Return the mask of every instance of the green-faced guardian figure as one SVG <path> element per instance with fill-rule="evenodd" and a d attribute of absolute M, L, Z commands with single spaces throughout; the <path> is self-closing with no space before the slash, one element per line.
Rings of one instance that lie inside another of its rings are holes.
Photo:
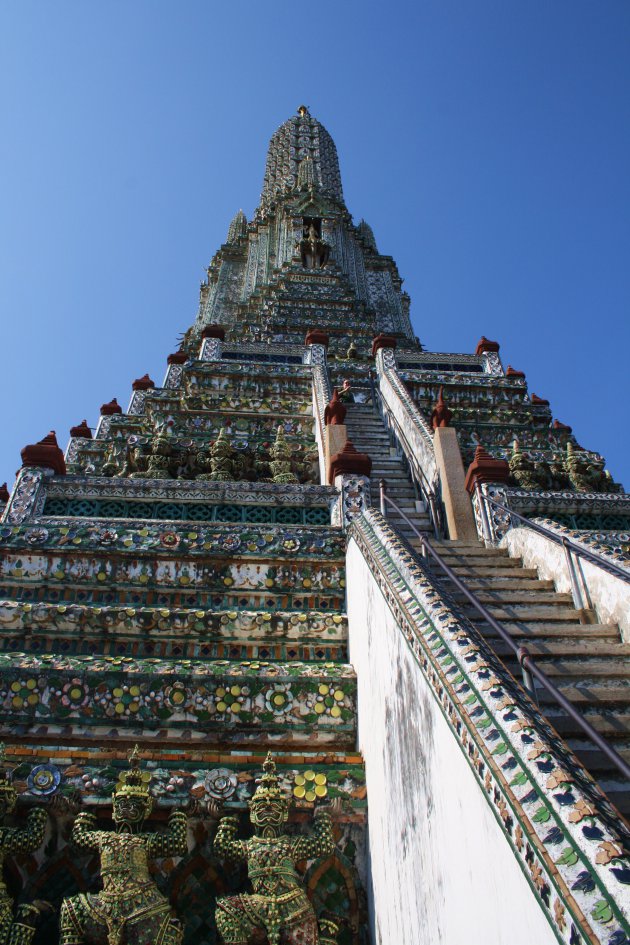
<path fill-rule="evenodd" d="M 5 857 L 13 853 L 28 853 L 37 849 L 43 842 L 47 819 L 47 813 L 40 807 L 29 811 L 26 827 L 16 828 L 4 826 L 5 817 L 14 810 L 17 800 L 17 796 L 8 771 L 4 768 L 4 745 L 0 744 L 0 945 L 27 945 L 31 942 L 35 932 L 35 924 L 40 911 L 36 904 L 20 904 L 14 913 L 14 904 L 4 884 L 3 868 Z"/>
<path fill-rule="evenodd" d="M 168 899 L 162 894 L 149 874 L 149 861 L 153 858 L 182 855 L 186 852 L 187 817 L 182 811 L 171 812 L 167 831 L 159 834 L 143 832 L 142 827 L 153 806 L 149 790 L 150 775 L 140 770 L 137 745 L 129 757 L 130 769 L 121 778 L 112 797 L 113 803 L 112 817 L 117 829 L 113 831 L 96 830 L 95 816 L 85 811 L 78 815 L 72 831 L 72 841 L 83 850 L 99 851 L 103 889 L 99 894 L 79 894 L 63 901 L 61 913 L 61 945 L 179 945 L 183 937 L 183 929 L 179 921 L 173 917 Z"/>
<path fill-rule="evenodd" d="M 217 899 L 216 925 L 225 945 L 240 945 L 267 940 L 270 945 L 314 945 L 335 940 L 329 921 L 325 934 L 320 934 L 316 917 L 295 867 L 298 861 L 332 855 L 335 849 L 330 812 L 320 808 L 315 811 L 314 833 L 306 836 L 291 836 L 284 831 L 288 817 L 289 801 L 279 788 L 274 763 L 270 752 L 264 764 L 264 773 L 250 804 L 250 818 L 256 834 L 248 840 L 236 840 L 238 821 L 232 815 L 221 819 L 214 842 L 215 852 L 228 859 L 246 862 L 253 893 Z M 336 812 L 339 808 L 333 801 L 332 810 Z"/>

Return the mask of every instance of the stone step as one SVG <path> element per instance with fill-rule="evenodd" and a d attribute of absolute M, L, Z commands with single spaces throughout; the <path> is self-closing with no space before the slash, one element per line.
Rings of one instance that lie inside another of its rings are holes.
<path fill-rule="evenodd" d="M 490 568 L 498 570 L 515 570 L 522 568 L 522 559 L 518 558 L 502 557 L 482 557 L 478 555 L 471 555 L 466 557 L 443 555 L 444 561 L 455 571 L 463 571 L 474 572 L 477 567 L 484 568 Z"/>
<path fill-rule="evenodd" d="M 400 461 L 400 457 L 392 456 L 389 450 L 389 441 L 378 436 L 371 436 L 362 432 L 353 434 L 353 431 L 348 431 L 348 435 L 354 446 L 361 451 L 367 452 L 374 458 L 379 457 L 397 459 Z"/>
<path fill-rule="evenodd" d="M 470 578 L 474 579 L 491 578 L 497 575 L 495 568 L 489 565 L 475 568 L 474 571 L 468 568 L 458 565 L 448 565 L 462 580 Z M 528 577 L 538 579 L 538 570 L 531 568 L 521 568 L 513 572 L 515 577 L 519 578 Z M 445 572 L 441 572 L 438 564 L 429 565 L 429 569 L 436 577 L 441 574 L 443 576 Z M 509 569 L 503 569 L 502 577 L 506 577 Z"/>
<path fill-rule="evenodd" d="M 623 702 L 619 708 L 609 707 L 585 707 L 583 699 L 580 707 L 582 716 L 596 731 L 610 740 L 612 747 L 617 748 L 616 740 L 625 745 L 630 737 L 630 711 L 623 708 Z M 559 734 L 568 739 L 578 739 L 581 745 L 586 736 L 580 726 L 562 710 L 559 705 L 542 691 L 538 691 L 538 701 L 544 708 L 545 715 Z"/>
<path fill-rule="evenodd" d="M 589 684 L 583 687 L 577 685 L 572 681 L 554 677 L 553 681 L 567 698 L 581 711 L 587 707 L 596 707 L 601 710 L 605 706 L 623 709 L 625 718 L 624 727 L 618 726 L 616 730 L 620 732 L 630 732 L 630 686 L 618 683 L 607 686 L 601 680 L 595 684 Z M 546 705 L 552 703 L 557 706 L 553 697 L 543 689 L 537 687 L 538 700 L 541 705 L 545 705 L 545 712 L 547 712 Z"/>
<path fill-rule="evenodd" d="M 473 593 L 483 603 L 490 603 L 502 605 L 527 604 L 536 606 L 546 604 L 555 606 L 560 605 L 573 605 L 571 593 L 561 593 L 551 590 L 536 588 L 521 589 L 517 588 L 506 588 L 496 589 L 492 587 L 476 588 Z M 467 599 L 463 593 L 452 585 L 444 587 L 456 601 L 466 601 Z M 467 581 L 465 586 L 469 587 Z"/>
<path fill-rule="evenodd" d="M 586 768 L 592 773 L 604 771 L 616 771 L 610 760 L 590 742 L 586 745 L 576 744 L 577 739 L 572 739 L 572 749 Z M 613 746 L 625 761 L 630 765 L 630 739 L 626 745 L 620 738 Z"/>
<path fill-rule="evenodd" d="M 557 607 L 546 603 L 539 606 L 533 605 L 516 605 L 509 607 L 488 603 L 485 607 L 497 621 L 510 620 L 518 620 L 523 622 L 542 621 L 562 621 L 579 623 L 579 615 L 575 609 L 567 607 L 561 603 Z M 475 622 L 479 612 L 470 604 L 463 604 L 459 606 L 463 613 Z"/>
<path fill-rule="evenodd" d="M 485 559 L 490 558 L 494 559 L 499 558 L 509 558 L 505 551 L 499 548 L 485 548 L 478 544 L 471 545 L 467 547 L 462 547 L 459 542 L 452 545 L 448 543 L 439 543 L 434 541 L 432 544 L 438 554 L 446 558 L 460 557 L 466 560 L 481 558 Z"/>
<path fill-rule="evenodd" d="M 406 507 L 402 507 L 402 510 L 405 514 L 414 524 L 418 521 L 429 522 L 429 516 L 425 513 L 416 511 L 415 506 L 410 505 Z M 400 515 L 390 516 L 389 523 L 398 529 L 403 526 L 409 527 Z"/>
<path fill-rule="evenodd" d="M 518 564 L 513 565 L 509 562 L 504 562 L 498 559 L 502 563 L 498 565 L 489 563 L 473 568 L 459 562 L 445 562 L 453 573 L 460 577 L 465 583 L 465 579 L 475 579 L 491 577 L 504 577 L 512 575 L 518 578 L 527 577 L 538 577 L 538 571 L 533 568 L 520 568 Z M 437 575 L 445 575 L 445 572 L 435 560 L 429 559 L 428 568 Z"/>
<path fill-rule="evenodd" d="M 555 591 L 555 585 L 553 580 L 541 579 L 534 577 L 523 578 L 519 573 L 478 579 L 467 579 L 465 584 L 471 591 L 484 590 L 501 592 L 502 591 L 510 592 L 515 590 L 532 591 Z M 452 587 L 450 579 L 445 576 L 438 581 L 446 588 Z"/>
<path fill-rule="evenodd" d="M 600 660 L 581 657 L 577 660 L 557 658 L 552 661 L 542 656 L 537 661 L 546 674 L 563 690 L 568 686 L 574 686 L 576 677 L 586 686 L 587 700 L 592 703 L 599 702 L 594 696 L 592 692 L 594 686 L 601 687 L 606 680 L 612 680 L 621 684 L 623 680 L 628 680 L 628 685 L 625 691 L 627 700 L 630 705 L 630 661 L 627 656 L 623 655 L 613 659 Z"/>
<path fill-rule="evenodd" d="M 529 574 L 525 576 L 520 572 L 511 572 L 503 573 L 497 578 L 494 572 L 483 577 L 463 575 L 462 580 L 466 587 L 473 591 L 477 589 L 495 590 L 528 589 L 537 589 L 538 579 L 536 575 Z M 450 578 L 442 571 L 438 572 L 434 569 L 429 568 L 437 583 L 445 589 L 451 589 L 453 584 Z M 540 589 L 554 589 L 548 587 L 549 583 L 553 586 L 553 582 L 544 582 L 546 586 Z"/>
<path fill-rule="evenodd" d="M 546 640 L 534 639 L 524 644 L 533 656 L 587 660 L 603 657 L 625 660 L 630 671 L 630 645 L 618 641 L 578 639 L 574 640 L 563 637 L 555 640 Z M 502 658 L 512 658 L 513 654 L 507 643 L 497 636 L 492 643 L 493 651 Z"/>
<path fill-rule="evenodd" d="M 525 642 L 529 639 L 537 641 L 543 639 L 602 640 L 621 641 L 618 626 L 606 624 L 554 623 L 537 622 L 520 624 L 502 621 L 503 628 L 520 642 Z M 494 648 L 494 641 L 501 638 L 491 626 L 480 620 L 474 620 L 475 625 Z"/>

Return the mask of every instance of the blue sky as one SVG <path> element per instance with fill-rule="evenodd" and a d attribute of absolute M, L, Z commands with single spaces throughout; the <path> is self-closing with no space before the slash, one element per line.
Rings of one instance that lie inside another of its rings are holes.
<path fill-rule="evenodd" d="M 297 2 L 117 0 L 94 2 L 6 0 L 0 5 L 0 289 L 2 329 L 0 480 L 12 482 L 21 447 L 55 429 L 64 448 L 70 426 L 85 418 L 95 426 L 99 405 L 115 396 L 126 407 L 132 380 L 148 371 L 159 384 L 168 354 L 196 314 L 199 281 L 239 207 L 250 217 L 259 197 L 268 138 L 303 101 L 336 139 L 348 208 L 373 226 L 379 249 L 395 258 L 412 299 L 413 326 L 427 348 L 471 352 L 481 334 L 500 341 L 503 360 L 526 372 L 532 391 L 551 400 L 554 417 L 572 425 L 580 443 L 605 455 L 613 475 L 630 489 L 628 358 L 630 343 L 630 4 L 625 0 L 369 2 Z"/>

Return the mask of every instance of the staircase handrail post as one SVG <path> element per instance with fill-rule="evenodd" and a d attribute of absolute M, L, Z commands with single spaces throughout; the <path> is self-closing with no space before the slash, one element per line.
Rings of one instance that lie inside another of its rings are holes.
<path fill-rule="evenodd" d="M 380 511 L 384 518 L 387 518 L 387 513 L 386 504 L 387 500 L 386 491 L 386 481 L 383 477 L 379 480 L 380 500 Z"/>
<path fill-rule="evenodd" d="M 475 489 L 482 527 L 482 534 L 485 542 L 491 544 L 493 540 L 492 532 L 489 519 L 486 498 L 481 488 L 479 481 L 475 482 Z"/>

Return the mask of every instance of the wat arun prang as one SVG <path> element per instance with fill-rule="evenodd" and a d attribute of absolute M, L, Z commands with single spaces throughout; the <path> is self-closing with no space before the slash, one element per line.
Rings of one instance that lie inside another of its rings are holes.
<path fill-rule="evenodd" d="M 251 222 L 239 210 L 202 283 L 198 317 L 168 361 L 161 388 L 147 375 L 134 381 L 127 411 L 114 399 L 103 404 L 95 432 L 85 420 L 74 427 L 64 456 L 53 433 L 27 448 L 1 522 L 0 700 L 7 759 L 0 794 L 9 828 L 1 836 L 7 886 L 1 901 L 0 943 L 215 943 L 364 943 L 371 939 L 368 898 L 374 897 L 364 759 L 357 749 L 357 678 L 348 653 L 345 552 L 351 536 L 369 558 L 371 541 L 388 555 L 388 592 L 399 593 L 391 568 L 400 539 L 395 514 L 380 537 L 376 480 L 386 470 L 392 494 L 422 532 L 452 539 L 490 528 L 486 541 L 500 541 L 508 526 L 498 513 L 482 523 L 479 505 L 457 504 L 451 472 L 435 459 L 437 440 L 446 429 L 466 477 L 523 512 L 543 515 L 557 528 L 618 555 L 630 517 L 626 498 L 598 454 L 582 448 L 545 399 L 529 393 L 523 372 L 501 366 L 498 343 L 482 337 L 472 354 L 425 352 L 411 327 L 408 298 L 393 259 L 380 253 L 368 223 L 355 225 L 345 205 L 335 144 L 303 105 L 271 138 L 260 203 Z M 559 940 L 578 941 L 583 928 L 562 919 L 568 901 L 531 880 Z"/>

